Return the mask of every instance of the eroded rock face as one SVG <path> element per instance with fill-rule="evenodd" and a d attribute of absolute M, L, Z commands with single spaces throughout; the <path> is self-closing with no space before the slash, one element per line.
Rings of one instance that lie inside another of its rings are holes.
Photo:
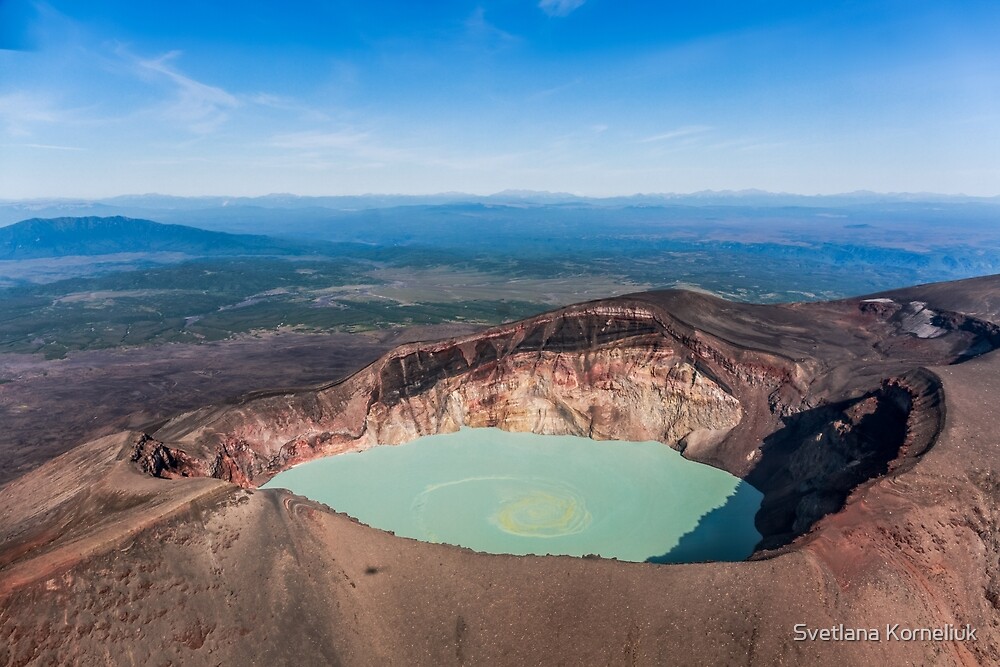
<path fill-rule="evenodd" d="M 657 440 L 674 445 L 697 429 L 728 430 L 739 423 L 742 412 L 738 401 L 719 385 L 668 350 L 605 347 L 583 353 L 546 351 L 512 355 L 462 375 L 444 378 L 427 390 L 388 406 L 378 403 L 369 414 L 369 422 L 375 425 L 369 436 L 370 444 L 406 442 L 422 435 L 459 430 L 460 426 L 501 428 L 512 431 L 586 436 L 603 440 Z"/>
<path fill-rule="evenodd" d="M 181 477 L 194 477 L 205 476 L 205 471 L 201 462 L 194 459 L 182 451 L 169 449 L 162 443 L 144 434 L 134 443 L 130 461 L 136 464 L 145 473 L 153 477 L 170 479 Z"/>
<path fill-rule="evenodd" d="M 478 335 L 437 343 L 403 346 L 344 382 L 312 392 L 259 398 L 216 414 L 184 415 L 157 431 L 154 437 L 204 460 L 211 475 L 249 487 L 291 465 L 320 456 L 385 444 L 398 444 L 425 435 L 456 430 L 463 426 L 493 426 L 516 431 L 581 435 L 600 439 L 657 440 L 678 448 L 693 433 L 711 433 L 717 439 L 739 425 L 745 413 L 739 392 L 750 386 L 758 393 L 774 391 L 789 375 L 792 365 L 776 356 L 755 354 L 739 360 L 726 346 L 666 320 L 650 308 L 593 306 L 563 310 Z"/>

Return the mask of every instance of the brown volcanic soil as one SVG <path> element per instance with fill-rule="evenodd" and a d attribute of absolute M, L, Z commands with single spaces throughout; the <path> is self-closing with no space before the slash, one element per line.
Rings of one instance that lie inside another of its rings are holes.
<path fill-rule="evenodd" d="M 684 292 L 653 293 L 580 305 L 461 339 L 400 347 L 349 379 L 311 391 L 265 395 L 241 403 L 181 415 L 150 435 L 127 431 L 75 448 L 0 490 L 0 663 L 291 664 L 990 664 L 1000 661 L 1000 473 L 993 408 L 1000 385 L 1000 319 L 996 306 L 1000 277 L 899 291 L 870 300 L 750 307 Z M 610 437 L 652 432 L 690 456 L 742 474 L 766 494 L 757 522 L 766 538 L 751 562 L 661 565 L 572 558 L 496 556 L 398 538 L 285 492 L 253 489 L 262 479 L 298 461 L 379 441 L 396 442 L 463 423 Z M 969 623 L 978 629 L 978 642 L 793 642 L 794 626 L 921 627 Z"/>
<path fill-rule="evenodd" d="M 198 345 L 180 344 L 74 353 L 61 360 L 44 360 L 40 355 L 0 354 L 0 486 L 81 443 L 126 429 L 139 429 L 182 411 L 237 398 L 251 388 L 307 386 L 344 377 L 370 363 L 393 346 L 407 341 L 432 339 L 472 332 L 476 327 L 461 325 L 438 325 L 363 334 L 310 334 L 283 332 Z"/>

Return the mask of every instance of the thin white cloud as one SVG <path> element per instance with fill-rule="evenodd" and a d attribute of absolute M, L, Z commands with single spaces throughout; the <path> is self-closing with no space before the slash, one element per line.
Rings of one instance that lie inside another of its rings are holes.
<path fill-rule="evenodd" d="M 540 9 L 550 16 L 563 17 L 568 15 L 583 5 L 586 0 L 540 0 L 538 5 Z"/>
<path fill-rule="evenodd" d="M 307 131 L 281 134 L 272 138 L 271 145 L 281 148 L 300 149 L 357 149 L 364 146 L 370 133 L 351 130 L 342 130 L 329 132 L 317 131 Z"/>
<path fill-rule="evenodd" d="M 570 89 L 580 84 L 584 79 L 577 77 L 570 81 L 543 89 L 531 94 L 526 98 L 529 100 L 537 100 L 553 96 Z"/>
<path fill-rule="evenodd" d="M 642 138 L 637 141 L 637 143 L 651 143 L 671 140 L 705 133 L 713 129 L 711 126 L 699 125 L 681 127 L 671 131 Z"/>
<path fill-rule="evenodd" d="M 335 165 L 339 168 L 358 167 L 370 167 L 374 164 L 388 164 L 413 163 L 419 159 L 420 153 L 386 145 L 367 131 L 348 127 L 331 131 L 316 130 L 280 134 L 271 138 L 270 145 L 276 148 L 291 150 L 301 159 L 311 160 L 319 164 Z"/>
<path fill-rule="evenodd" d="M 368 169 L 403 164 L 450 169 L 459 171 L 496 169 L 514 164 L 528 154 L 521 153 L 483 154 L 478 152 L 474 155 L 458 154 L 427 146 L 415 146 L 407 148 L 388 145 L 368 132 L 349 128 L 333 131 L 308 131 L 280 134 L 272 137 L 269 143 L 272 147 L 295 151 L 297 159 L 313 160 L 316 164 L 341 169 Z"/>
<path fill-rule="evenodd" d="M 742 151 L 750 151 L 767 150 L 784 147 L 789 145 L 788 142 L 781 141 L 777 142 L 762 142 L 754 143 L 742 146 L 735 150 Z"/>
<path fill-rule="evenodd" d="M 169 63 L 180 55 L 180 51 L 172 51 L 154 59 L 132 59 L 142 72 L 154 74 L 165 79 L 173 85 L 173 97 L 162 110 L 164 116 L 185 124 L 192 132 L 203 134 L 211 132 L 228 119 L 229 111 L 240 106 L 241 102 L 236 96 L 219 87 L 206 84 L 196 80 L 182 73 Z"/>
<path fill-rule="evenodd" d="M 483 7 L 477 7 L 465 22 L 465 29 L 464 40 L 478 48 L 485 48 L 489 51 L 496 51 L 517 43 L 520 41 L 518 37 L 497 27 L 486 19 Z"/>
<path fill-rule="evenodd" d="M 281 112 L 290 112 L 298 115 L 302 120 L 314 123 L 332 120 L 329 113 L 299 102 L 293 98 L 289 97 L 276 95 L 264 92 L 260 92 L 246 96 L 242 96 L 241 100 L 257 106 Z"/>
<path fill-rule="evenodd" d="M 248 99 L 255 104 L 280 110 L 298 110 L 302 107 L 289 98 L 268 93 L 261 92 L 251 95 Z"/>
<path fill-rule="evenodd" d="M 25 143 L 23 144 L 16 144 L 22 147 L 46 150 L 69 151 L 80 151 L 85 150 L 81 147 L 32 143 Z"/>
<path fill-rule="evenodd" d="M 32 126 L 43 123 L 56 123 L 65 119 L 65 113 L 55 107 L 48 98 L 32 93 L 20 91 L 0 95 L 0 121 L 9 136 L 30 136 Z"/>
<path fill-rule="evenodd" d="M 756 139 L 746 138 L 737 138 L 739 139 L 734 139 L 722 141 L 705 146 L 705 150 L 713 150 L 736 149 L 758 142 Z"/>

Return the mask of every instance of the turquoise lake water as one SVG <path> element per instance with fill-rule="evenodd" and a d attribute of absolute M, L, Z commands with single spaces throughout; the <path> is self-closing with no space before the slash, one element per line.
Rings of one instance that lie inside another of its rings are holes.
<path fill-rule="evenodd" d="M 686 460 L 678 452 L 659 442 L 596 441 L 579 437 L 511 433 L 492 428 L 464 429 L 456 433 L 427 436 L 402 445 L 386 446 L 314 460 L 278 474 L 261 488 L 285 488 L 352 516 L 369 525 L 423 541 L 448 543 L 490 553 L 527 554 L 597 555 L 631 561 L 680 562 L 745 559 L 760 538 L 753 521 L 763 496 L 755 488 L 721 470 Z"/>

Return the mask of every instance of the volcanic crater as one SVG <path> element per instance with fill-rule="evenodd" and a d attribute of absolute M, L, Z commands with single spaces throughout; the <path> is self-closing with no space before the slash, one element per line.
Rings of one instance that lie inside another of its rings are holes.
<path fill-rule="evenodd" d="M 290 663 L 281 646 L 296 645 L 295 661 L 362 664 L 628 662 L 653 665 L 681 650 L 695 664 L 804 660 L 830 665 L 860 656 L 967 665 L 1000 656 L 997 507 L 1000 468 L 981 414 L 969 409 L 968 392 L 994 390 L 1000 338 L 1000 278 L 992 277 L 831 302 L 768 306 L 732 303 L 697 292 L 661 291 L 584 303 L 466 336 L 400 346 L 351 376 L 319 387 L 260 392 L 81 446 L 0 489 L 0 594 L 4 610 L 32 604 L 32 617 L 0 616 L 1 658 L 14 665 L 40 655 L 98 663 L 104 645 L 188 664 L 252 656 Z M 279 472 L 307 460 L 457 430 L 463 426 L 583 436 L 601 440 L 659 440 L 692 459 L 738 475 L 765 494 L 755 522 L 762 539 L 749 562 L 661 566 L 592 559 L 497 556 L 394 537 L 283 491 L 255 489 Z M 822 646 L 790 643 L 792 624 L 871 623 L 906 615 L 915 622 L 977 621 L 982 629 L 978 644 Z M 127 608 L 125 625 L 102 620 Z M 969 534 L 978 548 L 952 552 Z"/>
<path fill-rule="evenodd" d="M 808 531 L 819 518 L 841 508 L 854 487 L 887 472 L 906 467 L 932 445 L 943 419 L 940 381 L 927 370 L 907 368 L 878 351 L 906 343 L 907 354 L 935 364 L 949 364 L 991 349 L 1000 342 L 1000 329 L 989 323 L 950 314 L 938 317 L 933 336 L 913 337 L 905 315 L 918 306 L 885 299 L 826 305 L 843 319 L 854 315 L 858 350 L 838 345 L 836 358 L 819 358 L 810 353 L 819 345 L 796 342 L 795 316 L 820 308 L 800 305 L 752 312 L 699 293 L 664 292 L 579 305 L 477 334 L 440 342 L 408 344 L 390 352 L 375 364 L 342 381 L 311 391 L 253 396 L 237 405 L 185 414 L 160 425 L 138 443 L 132 457 L 146 473 L 161 477 L 210 476 L 253 488 L 290 466 L 320 457 L 454 431 L 463 426 L 589 437 L 601 440 L 658 440 L 681 451 L 687 458 L 719 467 L 745 479 L 766 494 L 757 522 L 764 549 L 780 547 Z M 771 330 L 751 347 L 730 342 L 703 324 L 693 326 L 674 313 L 737 311 Z M 863 361 L 868 378 L 832 379 L 853 362 Z"/>

